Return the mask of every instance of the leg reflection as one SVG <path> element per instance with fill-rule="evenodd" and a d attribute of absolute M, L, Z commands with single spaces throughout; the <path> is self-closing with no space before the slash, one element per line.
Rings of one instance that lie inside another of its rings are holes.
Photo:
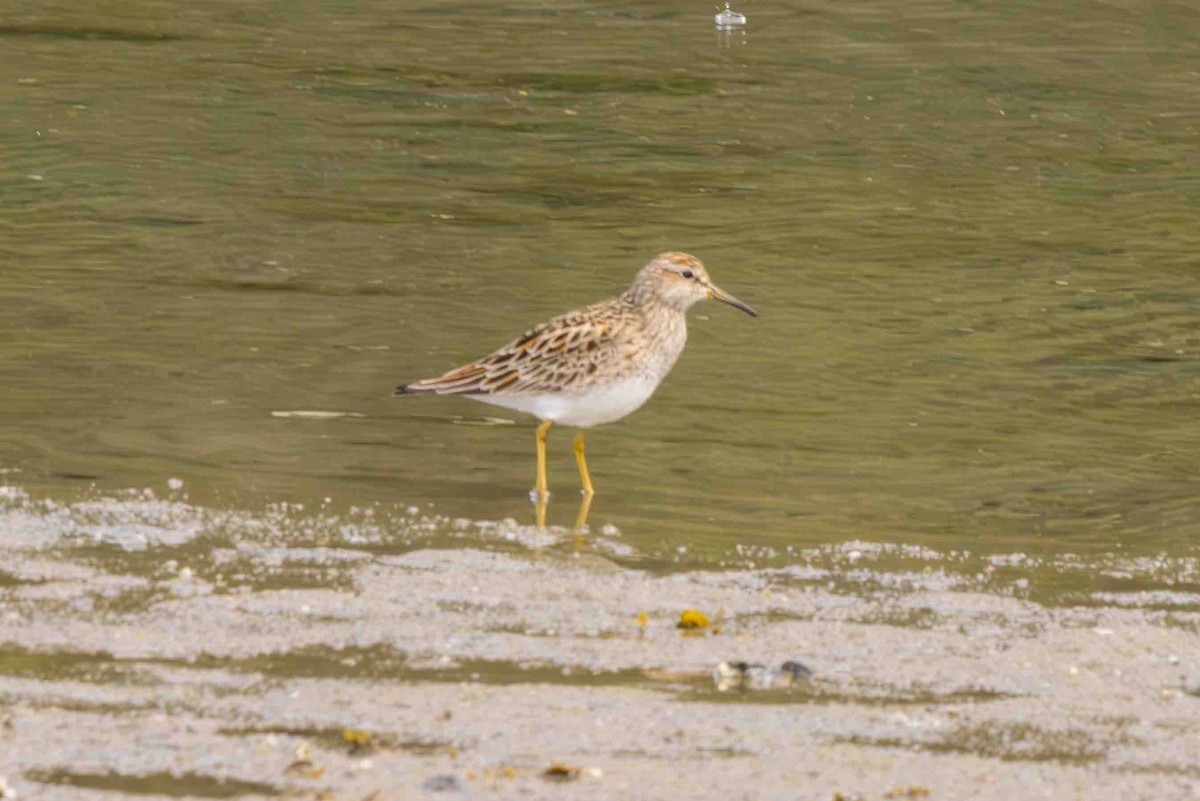
<path fill-rule="evenodd" d="M 590 493 L 582 493 L 574 527 L 575 532 L 581 535 L 587 533 L 587 521 L 594 494 Z M 548 493 L 542 493 L 534 491 L 536 527 L 544 530 L 546 526 L 546 515 L 548 504 Z"/>
<path fill-rule="evenodd" d="M 594 494 L 588 492 L 584 492 L 581 497 L 580 505 L 575 523 L 575 528 L 578 533 L 586 533 L 586 528 L 587 520 Z"/>
<path fill-rule="evenodd" d="M 535 499 L 536 509 L 535 513 L 536 521 L 536 525 L 538 529 L 545 529 L 545 522 L 548 497 L 548 493 L 542 492 L 535 492 Z"/>
<path fill-rule="evenodd" d="M 594 493 L 584 492 L 581 497 L 580 504 L 575 523 L 574 529 L 573 546 L 575 551 L 582 551 L 586 543 L 587 525 L 587 520 Z"/>

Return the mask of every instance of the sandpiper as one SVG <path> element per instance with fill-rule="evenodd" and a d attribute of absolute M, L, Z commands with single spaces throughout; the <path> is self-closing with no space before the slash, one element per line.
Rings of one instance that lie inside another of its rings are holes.
<path fill-rule="evenodd" d="M 584 307 L 535 326 L 493 353 L 436 377 L 398 386 L 393 394 L 453 394 L 535 415 L 540 421 L 536 431 L 536 491 L 540 500 L 548 495 L 545 461 L 545 443 L 549 428 L 556 422 L 583 429 L 620 419 L 643 405 L 672 368 L 687 342 L 686 311 L 697 302 L 710 298 L 727 303 L 757 318 L 755 310 L 715 285 L 700 260 L 686 253 L 668 252 L 660 254 L 640 269 L 630 287 L 622 295 Z M 584 456 L 584 433 L 581 429 L 574 438 L 574 450 L 585 497 L 595 494 Z"/>

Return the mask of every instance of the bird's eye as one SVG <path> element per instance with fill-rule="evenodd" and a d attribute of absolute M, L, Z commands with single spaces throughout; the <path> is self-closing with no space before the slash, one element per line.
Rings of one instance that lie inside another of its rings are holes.
<path fill-rule="evenodd" d="M 686 279 L 690 279 L 694 277 L 694 273 L 690 270 L 684 270 L 679 274 Z"/>

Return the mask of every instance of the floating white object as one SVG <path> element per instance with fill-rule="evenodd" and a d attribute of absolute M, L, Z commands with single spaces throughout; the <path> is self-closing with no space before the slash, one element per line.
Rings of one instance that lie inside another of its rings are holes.
<path fill-rule="evenodd" d="M 717 28 L 726 30 L 746 25 L 746 16 L 731 10 L 727 1 L 724 9 L 714 16 L 714 21 Z"/>
<path fill-rule="evenodd" d="M 294 411 L 272 411 L 271 416 L 279 418 L 296 418 L 322 420 L 348 417 L 353 418 L 361 418 L 365 416 L 361 413 L 332 411 L 318 411 L 296 410 Z"/>
<path fill-rule="evenodd" d="M 504 418 L 488 417 L 466 418 L 459 416 L 450 417 L 452 424 L 468 426 L 490 426 L 513 425 L 517 423 L 513 420 Z"/>

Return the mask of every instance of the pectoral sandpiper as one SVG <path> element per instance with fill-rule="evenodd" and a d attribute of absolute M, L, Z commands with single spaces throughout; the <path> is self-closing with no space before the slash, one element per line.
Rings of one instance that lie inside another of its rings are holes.
<path fill-rule="evenodd" d="M 685 253 L 669 252 L 658 255 L 640 270 L 629 288 L 620 296 L 578 309 L 536 326 L 493 353 L 439 376 L 396 387 L 395 395 L 423 394 L 458 395 L 534 415 L 541 421 L 536 432 L 537 460 L 536 491 L 540 500 L 548 495 L 545 462 L 545 443 L 549 428 L 556 422 L 584 429 L 625 417 L 647 401 L 673 366 L 687 342 L 686 311 L 697 302 L 709 298 L 722 301 L 756 317 L 755 310 L 713 284 L 699 259 Z M 584 454 L 584 435 L 582 430 L 575 435 L 574 450 L 585 497 L 594 493 Z"/>

